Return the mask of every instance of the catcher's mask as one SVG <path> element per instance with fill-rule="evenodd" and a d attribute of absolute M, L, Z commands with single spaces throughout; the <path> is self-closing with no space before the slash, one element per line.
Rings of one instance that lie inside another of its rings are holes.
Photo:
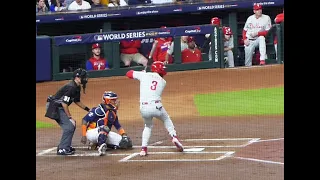
<path fill-rule="evenodd" d="M 110 104 L 116 107 L 117 109 L 116 99 L 117 101 L 118 97 L 117 94 L 111 91 L 105 91 L 103 94 L 102 99 L 105 104 Z"/>
<path fill-rule="evenodd" d="M 156 61 L 152 63 L 151 67 L 151 71 L 154 72 L 155 72 L 162 76 L 166 75 L 167 73 L 165 70 L 166 67 L 163 62 L 160 61 Z"/>
<path fill-rule="evenodd" d="M 85 93 L 86 85 L 88 81 L 88 78 L 87 71 L 81 68 L 79 68 L 73 72 L 73 78 L 78 77 L 82 80 L 81 81 L 80 83 L 82 84 L 83 91 L 85 95 Z"/>

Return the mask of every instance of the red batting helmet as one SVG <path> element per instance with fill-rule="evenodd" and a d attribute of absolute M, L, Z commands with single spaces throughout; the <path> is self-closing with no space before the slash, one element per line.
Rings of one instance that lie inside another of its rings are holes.
<path fill-rule="evenodd" d="M 223 27 L 223 34 L 226 35 L 232 35 L 232 32 L 230 27 Z"/>
<path fill-rule="evenodd" d="M 156 61 L 152 63 L 151 67 L 151 71 L 154 72 L 155 72 L 163 76 L 166 75 L 167 71 L 166 73 L 165 68 L 166 68 L 163 62 L 161 61 Z"/>
<path fill-rule="evenodd" d="M 214 25 L 220 26 L 220 19 L 217 17 L 213 17 L 211 20 L 211 24 Z"/>

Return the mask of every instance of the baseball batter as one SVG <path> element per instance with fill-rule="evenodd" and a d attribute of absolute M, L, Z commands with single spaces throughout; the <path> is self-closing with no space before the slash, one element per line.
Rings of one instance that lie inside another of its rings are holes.
<path fill-rule="evenodd" d="M 268 31 L 271 27 L 271 20 L 269 16 L 264 14 L 262 14 L 262 6 L 259 4 L 254 4 L 253 9 L 254 14 L 248 17 L 244 26 L 242 35 L 243 37 L 245 48 L 244 47 L 245 53 L 245 66 L 252 66 L 252 56 L 256 47 L 259 47 L 260 57 L 260 65 L 264 65 L 265 64 L 266 54 L 266 44 L 265 35 L 266 37 Z"/>
<path fill-rule="evenodd" d="M 140 112 L 144 120 L 145 126 L 142 135 L 142 146 L 140 156 L 147 156 L 147 148 L 153 127 L 153 123 L 152 119 L 155 117 L 163 122 L 166 129 L 170 135 L 172 139 L 171 140 L 175 145 L 177 147 L 178 151 L 183 152 L 183 147 L 177 136 L 177 134 L 174 125 L 167 112 L 163 106 L 161 100 L 162 93 L 166 85 L 166 81 L 162 78 L 166 75 L 165 66 L 162 61 L 154 61 L 151 66 L 151 72 L 139 71 L 135 71 L 131 70 L 126 73 L 126 76 L 131 79 L 135 79 L 140 81 Z"/>
<path fill-rule="evenodd" d="M 118 119 L 117 113 L 120 103 L 117 99 L 118 98 L 117 94 L 111 91 L 105 91 L 102 97 L 103 102 L 96 107 L 92 108 L 84 117 L 82 121 L 82 135 L 81 142 L 86 145 L 87 140 L 95 145 L 99 146 L 98 151 L 100 156 L 104 155 L 107 147 L 116 148 L 126 149 L 132 147 L 132 141 L 127 135 L 125 131 L 122 127 Z M 112 125 L 118 130 L 118 134 L 111 131 Z"/>

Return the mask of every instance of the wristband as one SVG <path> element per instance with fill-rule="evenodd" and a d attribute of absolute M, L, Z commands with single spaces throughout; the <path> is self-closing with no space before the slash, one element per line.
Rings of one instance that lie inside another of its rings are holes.
<path fill-rule="evenodd" d="M 86 107 L 83 109 L 89 112 L 91 110 L 87 107 Z"/>

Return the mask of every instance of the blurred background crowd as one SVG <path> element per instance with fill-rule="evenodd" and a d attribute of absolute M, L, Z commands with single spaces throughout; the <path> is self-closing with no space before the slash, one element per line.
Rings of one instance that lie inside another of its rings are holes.
<path fill-rule="evenodd" d="M 205 2 L 209 3 L 216 2 L 222 2 L 226 0 L 36 0 L 36 13 L 56 12 L 63 11 L 85 10 L 89 10 L 100 8 L 109 8 L 125 6 L 132 5 L 150 5 L 154 4 L 161 5 L 168 5 L 173 4 L 190 3 Z M 233 0 L 229 0 L 227 1 L 231 1 Z"/>

